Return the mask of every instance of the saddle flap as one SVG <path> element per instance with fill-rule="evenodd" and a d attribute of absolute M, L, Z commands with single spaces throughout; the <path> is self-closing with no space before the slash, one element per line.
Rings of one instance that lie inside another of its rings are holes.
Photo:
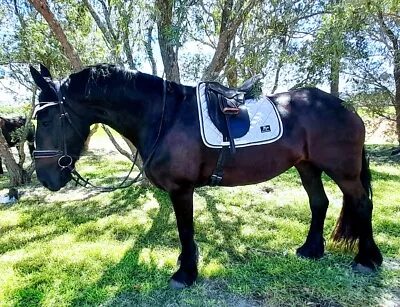
<path fill-rule="evenodd" d="M 209 90 L 206 85 L 206 97 L 208 112 L 211 119 L 214 124 L 217 128 L 223 135 L 225 137 L 229 139 L 229 129 L 231 138 L 238 138 L 244 136 L 248 132 L 250 125 L 250 121 L 248 113 L 246 106 L 242 104 L 237 106 L 236 105 L 232 106 L 226 98 L 212 90 Z"/>

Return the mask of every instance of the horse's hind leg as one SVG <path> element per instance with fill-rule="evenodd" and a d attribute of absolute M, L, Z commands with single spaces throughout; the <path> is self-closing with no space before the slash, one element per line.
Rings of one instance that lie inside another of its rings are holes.
<path fill-rule="evenodd" d="M 372 223 L 372 202 L 359 177 L 351 178 L 343 178 L 333 175 L 332 177 L 343 192 L 343 207 L 333 235 L 333 241 L 342 241 L 350 247 L 353 247 L 355 242 L 358 240 L 358 245 L 359 249 L 353 263 L 353 268 L 357 271 L 364 272 L 374 270 L 382 263 L 382 256 L 379 249 L 375 243 L 373 238 Z"/>
<path fill-rule="evenodd" d="M 323 256 L 324 250 L 324 245 L 323 230 L 325 217 L 329 202 L 323 187 L 321 177 L 322 171 L 314 166 L 313 164 L 303 161 L 295 166 L 300 175 L 302 183 L 308 195 L 312 217 L 310 228 L 306 241 L 301 247 L 297 249 L 297 255 L 309 258 L 319 258 Z"/>
<path fill-rule="evenodd" d="M 2 165 L 2 160 L 0 157 L 0 174 L 3 174 L 4 173 Z"/>

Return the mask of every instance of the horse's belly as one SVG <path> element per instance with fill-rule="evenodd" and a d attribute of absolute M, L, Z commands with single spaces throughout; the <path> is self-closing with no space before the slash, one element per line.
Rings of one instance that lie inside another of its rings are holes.
<path fill-rule="evenodd" d="M 239 166 L 228 168 L 224 170 L 224 176 L 221 185 L 226 186 L 235 186 L 253 184 L 263 182 L 273 178 L 281 174 L 287 170 L 293 165 L 290 163 L 276 162 L 278 163 L 270 163 L 266 162 L 262 164 L 257 164 L 250 166 Z"/>

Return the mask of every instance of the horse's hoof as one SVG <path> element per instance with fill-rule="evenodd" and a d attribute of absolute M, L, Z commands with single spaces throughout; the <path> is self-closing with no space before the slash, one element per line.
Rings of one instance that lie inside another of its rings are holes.
<path fill-rule="evenodd" d="M 176 290 L 181 290 L 187 287 L 188 286 L 184 283 L 182 283 L 171 278 L 169 282 L 169 287 Z"/>
<path fill-rule="evenodd" d="M 323 249 L 322 250 L 322 251 L 313 250 L 309 250 L 301 247 L 302 248 L 298 248 L 296 252 L 296 256 L 300 258 L 313 259 L 318 259 L 322 258 L 324 254 Z"/>
<path fill-rule="evenodd" d="M 366 274 L 373 274 L 377 272 L 376 266 L 375 268 L 373 268 L 369 267 L 361 264 L 362 263 L 357 263 L 353 261 L 351 264 L 352 268 L 353 271 L 357 273 Z"/>

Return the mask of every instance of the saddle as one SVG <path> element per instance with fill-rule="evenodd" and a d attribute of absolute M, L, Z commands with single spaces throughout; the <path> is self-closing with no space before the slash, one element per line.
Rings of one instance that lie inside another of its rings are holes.
<path fill-rule="evenodd" d="M 235 146 L 234 139 L 242 137 L 249 131 L 250 121 L 245 101 L 247 99 L 253 98 L 254 92 L 254 88 L 258 81 L 262 78 L 261 74 L 254 76 L 244 82 L 243 85 L 237 88 L 228 88 L 217 82 L 207 82 L 205 88 L 208 111 L 211 120 L 224 137 L 224 141 L 228 141 L 231 153 L 235 153 Z"/>
<path fill-rule="evenodd" d="M 216 82 L 207 82 L 205 85 L 205 93 L 209 115 L 213 123 L 222 134 L 224 142 L 229 142 L 229 146 L 223 145 L 215 168 L 210 178 L 210 185 L 215 186 L 220 184 L 223 178 L 223 169 L 225 161 L 229 153 L 233 154 L 236 152 L 234 139 L 242 137 L 249 131 L 250 125 L 250 121 L 247 108 L 245 104 L 246 99 L 254 98 L 255 88 L 262 75 L 258 74 L 245 81 L 242 86 L 235 88 L 228 88 Z"/>

